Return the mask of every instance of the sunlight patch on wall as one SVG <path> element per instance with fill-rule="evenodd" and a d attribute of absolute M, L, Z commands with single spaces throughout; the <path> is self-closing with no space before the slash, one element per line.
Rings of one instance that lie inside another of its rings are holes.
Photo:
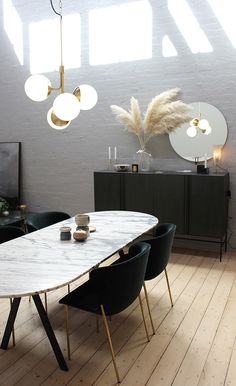
<path fill-rule="evenodd" d="M 236 1 L 234 0 L 229 0 L 225 1 L 219 0 L 208 0 L 208 2 L 219 21 L 223 28 L 227 36 L 234 47 L 235 49 L 236 47 L 236 25 L 235 21 L 236 7 Z"/>
<path fill-rule="evenodd" d="M 137 60 L 148 59 L 152 57 L 152 9 L 148 1 L 145 0 L 141 1 L 137 1 L 117 6 L 112 6 L 93 10 L 89 12 L 89 40 L 90 44 L 89 59 L 91 65 L 97 65 Z"/>
<path fill-rule="evenodd" d="M 60 52 L 60 22 L 58 18 L 54 19 L 50 19 L 32 23 L 29 26 L 30 61 L 30 70 L 32 74 L 57 71 L 61 63 Z M 80 18 L 80 14 L 76 14 L 63 17 L 63 60 L 65 68 L 67 69 L 80 67 L 81 63 L 81 49 Z"/>
<path fill-rule="evenodd" d="M 11 0 L 3 0 L 3 18 L 4 28 L 6 32 L 8 37 L 12 44 L 14 49 L 14 51 L 21 65 L 25 64 L 24 63 L 23 56 L 23 33 L 22 22 L 14 6 L 13 5 Z"/>
<path fill-rule="evenodd" d="M 178 53 L 174 45 L 170 39 L 167 35 L 164 35 L 163 39 L 162 40 L 162 53 L 164 57 L 169 57 L 178 56 Z"/>
<path fill-rule="evenodd" d="M 212 52 L 213 49 L 206 35 L 202 29 L 201 29 L 199 24 L 191 9 L 186 0 L 168 0 L 168 7 L 170 12 L 192 53 L 196 54 L 197 53 L 203 53 Z"/>

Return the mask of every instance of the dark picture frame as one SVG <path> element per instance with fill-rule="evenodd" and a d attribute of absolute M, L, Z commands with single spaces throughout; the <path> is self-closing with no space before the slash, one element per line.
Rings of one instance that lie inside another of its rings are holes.
<path fill-rule="evenodd" d="M 6 199 L 9 204 L 11 209 L 15 209 L 20 203 L 21 179 L 21 142 L 0 142 L 0 197 Z"/>

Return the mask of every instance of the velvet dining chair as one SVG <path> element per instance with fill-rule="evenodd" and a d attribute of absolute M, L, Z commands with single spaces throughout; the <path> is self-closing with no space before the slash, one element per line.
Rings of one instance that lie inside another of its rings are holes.
<path fill-rule="evenodd" d="M 142 302 L 140 296 L 140 292 L 143 285 L 150 248 L 149 244 L 140 242 L 131 246 L 125 260 L 108 266 L 96 268 L 90 272 L 89 280 L 62 298 L 59 303 L 65 305 L 66 317 L 67 345 L 69 360 L 70 358 L 70 346 L 69 337 L 68 314 L 68 306 L 87 311 L 102 316 L 108 341 L 116 376 L 118 383 L 120 382 L 120 378 L 117 366 L 110 332 L 106 316 L 110 316 L 119 313 L 127 308 L 138 297 L 147 338 L 149 342 L 149 337 L 143 311 Z"/>
<path fill-rule="evenodd" d="M 159 275 L 164 271 L 166 279 L 168 291 L 170 299 L 171 305 L 173 308 L 173 301 L 169 281 L 167 271 L 167 267 L 171 253 L 174 237 L 176 229 L 176 225 L 171 223 L 161 223 L 155 227 L 153 236 L 145 239 L 142 238 L 142 242 L 148 243 L 151 247 L 148 260 L 145 276 L 144 282 L 143 286 L 149 315 L 152 327 L 153 333 L 155 335 L 155 330 L 150 308 L 149 300 L 145 282 L 153 279 Z M 121 249 L 120 253 L 120 257 L 116 262 L 121 262 L 127 260 L 127 255 Z"/>
<path fill-rule="evenodd" d="M 146 271 L 145 276 L 144 287 L 144 291 L 151 323 L 153 332 L 155 335 L 155 330 L 153 320 L 151 314 L 148 296 L 145 281 L 148 281 L 158 276 L 164 271 L 166 279 L 171 305 L 173 308 L 173 301 L 169 281 L 167 272 L 167 268 L 166 268 L 170 258 L 174 237 L 176 229 L 176 225 L 171 223 L 162 223 L 157 226 L 155 230 L 154 237 L 142 241 L 150 244 L 151 248 L 150 252 Z"/>
<path fill-rule="evenodd" d="M 28 232 L 30 232 L 38 230 L 54 224 L 56 223 L 70 218 L 70 215 L 64 212 L 52 211 L 48 212 L 34 213 L 28 215 L 26 219 L 26 224 Z"/>
<path fill-rule="evenodd" d="M 12 226 L 10 225 L 8 226 L 0 226 L 0 244 L 11 240 L 24 235 L 25 233 L 22 228 L 16 226 Z"/>

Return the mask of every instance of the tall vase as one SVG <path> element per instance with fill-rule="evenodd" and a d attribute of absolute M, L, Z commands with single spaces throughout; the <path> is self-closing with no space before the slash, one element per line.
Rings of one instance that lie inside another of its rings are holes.
<path fill-rule="evenodd" d="M 136 153 L 136 158 L 137 162 L 139 165 L 139 170 L 142 171 L 149 171 L 151 167 L 151 161 L 152 157 L 151 154 L 146 151 L 145 148 L 143 149 L 139 149 Z"/>

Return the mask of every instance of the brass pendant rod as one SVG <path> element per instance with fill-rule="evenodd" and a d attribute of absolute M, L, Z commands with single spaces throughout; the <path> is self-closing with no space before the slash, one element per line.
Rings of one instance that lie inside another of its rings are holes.
<path fill-rule="evenodd" d="M 59 92 L 64 93 L 64 74 L 63 55 L 63 35 L 62 22 L 63 24 L 62 15 L 62 1 L 60 0 L 59 3 L 59 12 L 55 11 L 51 0 L 50 0 L 52 8 L 55 13 L 60 16 L 60 61 L 61 63 L 59 67 L 60 80 L 60 84 L 59 87 L 50 87 L 50 91 L 52 90 L 57 91 L 61 91 Z"/>
<path fill-rule="evenodd" d="M 63 56 L 63 35 L 62 22 L 63 24 L 62 15 L 62 6 L 60 1 L 60 3 L 60 37 L 60 47 L 61 61 L 60 70 L 59 68 L 60 74 L 60 79 L 61 93 L 64 93 L 64 73 Z"/>

